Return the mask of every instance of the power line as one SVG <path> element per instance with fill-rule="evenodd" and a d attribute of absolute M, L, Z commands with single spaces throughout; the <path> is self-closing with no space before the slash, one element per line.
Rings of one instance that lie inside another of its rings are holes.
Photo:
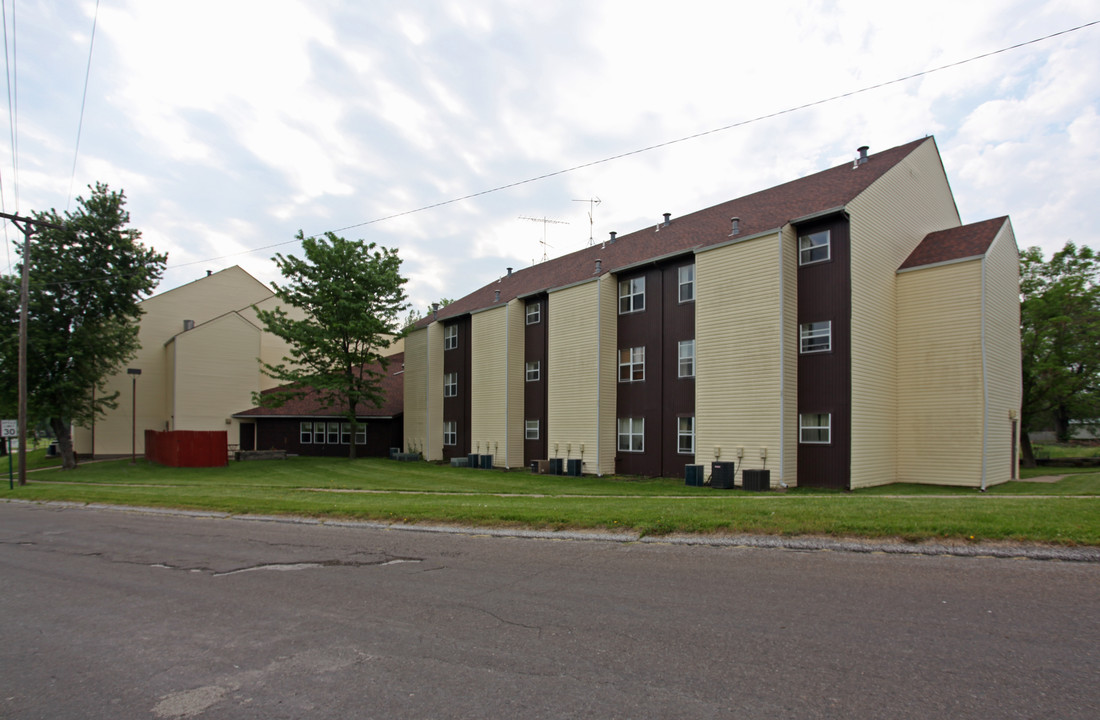
<path fill-rule="evenodd" d="M 84 87 L 82 97 L 81 106 L 75 145 L 71 179 L 66 205 L 66 212 L 69 208 L 72 198 L 73 185 L 75 181 L 83 119 L 89 82 L 96 27 L 98 18 L 99 0 L 96 0 L 89 50 Z"/>
<path fill-rule="evenodd" d="M 0 0 L 0 17 L 3 21 L 4 46 L 6 81 L 9 116 L 9 126 L 11 137 L 13 176 L 13 191 L 16 205 L 14 209 L 18 212 L 17 160 L 16 129 L 16 116 L 13 109 L 12 96 L 12 75 L 10 67 L 10 55 L 8 49 L 7 15 L 4 0 Z M 4 223 L 5 246 L 7 254 L 7 261 L 8 273 L 12 271 L 11 254 L 11 244 L 7 232 L 7 224 Z M 2 183 L 0 179 L 0 211 L 7 212 Z M 14 45 L 14 3 L 13 5 L 13 47 Z"/>
<path fill-rule="evenodd" d="M 311 235 L 317 237 L 328 232 L 338 233 L 434 209 L 606 163 L 696 139 L 841 100 L 957 67 L 1075 32 L 1100 24 L 1097 20 L 961 60 L 843 93 L 805 103 L 730 124 L 555 171 L 412 209 L 390 214 L 370 220 Z M 289 240 L 218 256 L 167 266 L 166 271 L 254 253 L 297 243 L 296 239 Z M 46 283 L 50 285 L 83 282 L 93 282 L 109 278 L 125 276 L 112 274 L 99 277 Z"/>

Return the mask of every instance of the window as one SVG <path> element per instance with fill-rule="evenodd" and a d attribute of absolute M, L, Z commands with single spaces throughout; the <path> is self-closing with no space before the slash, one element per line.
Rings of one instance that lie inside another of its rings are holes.
<path fill-rule="evenodd" d="M 831 415 L 827 413 L 813 413 L 809 414 L 800 414 L 799 418 L 800 428 L 800 443 L 809 444 L 829 444 L 831 440 Z"/>
<path fill-rule="evenodd" d="M 311 444 L 312 440 L 312 429 L 313 423 L 310 421 L 302 421 L 300 424 L 300 444 Z"/>
<path fill-rule="evenodd" d="M 355 435 L 355 445 L 365 445 L 367 441 L 367 426 L 364 422 L 356 426 Z"/>
<path fill-rule="evenodd" d="M 535 419 L 536 420 L 525 420 L 525 440 L 539 440 L 539 420 Z"/>
<path fill-rule="evenodd" d="M 458 347 L 458 325 L 449 325 L 444 328 L 444 350 L 454 349 Z"/>
<path fill-rule="evenodd" d="M 327 423 L 327 444 L 339 444 L 340 440 L 340 423 L 335 421 L 331 421 Z"/>
<path fill-rule="evenodd" d="M 314 429 L 313 436 L 313 444 L 325 444 L 326 424 L 324 421 L 313 422 Z"/>
<path fill-rule="evenodd" d="M 350 427 L 350 423 L 344 422 L 340 422 L 340 444 L 346 445 L 350 444 L 351 438 Z"/>
<path fill-rule="evenodd" d="M 695 274 L 695 264 L 678 267 L 679 303 L 695 301 L 695 292 L 694 288 Z"/>
<path fill-rule="evenodd" d="M 640 311 L 645 309 L 645 276 L 619 281 L 619 313 L 623 314 Z"/>
<path fill-rule="evenodd" d="M 645 347 L 641 347 L 621 349 L 619 352 L 619 382 L 626 382 L 643 381 L 645 378 L 644 366 L 645 360 Z"/>
<path fill-rule="evenodd" d="M 644 418 L 618 418 L 618 450 L 625 452 L 644 452 Z"/>
<path fill-rule="evenodd" d="M 445 397 L 456 397 L 457 395 L 458 373 L 446 373 L 444 378 L 443 395 Z"/>
<path fill-rule="evenodd" d="M 444 421 L 443 426 L 443 444 L 446 446 L 453 446 L 457 444 L 457 425 L 456 421 Z"/>
<path fill-rule="evenodd" d="M 830 259 L 830 230 L 826 230 L 799 237 L 799 265 L 805 265 Z"/>
<path fill-rule="evenodd" d="M 536 324 L 540 322 L 541 318 L 541 303 L 537 302 L 526 304 L 526 324 Z"/>
<path fill-rule="evenodd" d="M 818 322 L 804 323 L 800 325 L 800 353 L 806 353 L 831 351 L 831 320 Z"/>
<path fill-rule="evenodd" d="M 695 340 L 679 341 L 678 360 L 678 377 L 683 378 L 695 377 Z"/>
<path fill-rule="evenodd" d="M 528 383 L 540 380 L 540 361 L 530 361 L 525 363 L 525 379 Z"/>
<path fill-rule="evenodd" d="M 688 417 L 678 417 L 678 425 L 677 452 L 681 454 L 694 454 L 694 426 L 695 424 L 693 415 Z"/>

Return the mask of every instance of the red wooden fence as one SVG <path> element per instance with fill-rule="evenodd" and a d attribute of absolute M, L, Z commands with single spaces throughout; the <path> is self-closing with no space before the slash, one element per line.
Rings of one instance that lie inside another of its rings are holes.
<path fill-rule="evenodd" d="M 228 436 L 226 431 L 162 431 L 145 430 L 145 458 L 159 464 L 176 467 L 218 467 L 227 465 L 228 449 Z"/>

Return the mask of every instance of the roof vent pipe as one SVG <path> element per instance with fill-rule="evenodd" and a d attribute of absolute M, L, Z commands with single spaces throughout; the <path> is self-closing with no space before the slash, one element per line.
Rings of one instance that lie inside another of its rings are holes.
<path fill-rule="evenodd" d="M 494 302 L 499 302 L 500 300 L 500 292 L 499 290 L 495 290 Z"/>
<path fill-rule="evenodd" d="M 506 268 L 507 272 L 507 276 L 511 276 L 513 271 L 513 269 L 512 267 L 508 267 Z"/>
<path fill-rule="evenodd" d="M 183 328 L 185 332 L 190 330 L 194 328 L 195 324 L 194 320 L 186 319 L 183 322 Z"/>
<path fill-rule="evenodd" d="M 600 274 L 602 270 L 602 259 L 597 258 L 595 261 L 595 269 L 594 274 Z"/>
<path fill-rule="evenodd" d="M 616 241 L 617 231 L 610 231 L 610 242 L 613 243 Z"/>
<path fill-rule="evenodd" d="M 670 223 L 671 213 L 664 213 L 663 215 L 664 219 L 663 226 L 667 227 Z"/>
<path fill-rule="evenodd" d="M 432 303 L 433 314 L 433 318 L 436 319 L 438 318 L 438 312 L 440 305 L 438 302 L 434 302 L 436 303 Z"/>
<path fill-rule="evenodd" d="M 208 277 L 212 275 L 212 271 L 210 270 L 206 270 L 206 276 Z"/>
<path fill-rule="evenodd" d="M 731 217 L 731 231 L 730 235 L 733 236 L 738 235 L 740 231 L 740 221 L 739 217 Z"/>
<path fill-rule="evenodd" d="M 869 146 L 863 145 L 856 150 L 859 152 L 859 157 L 857 161 L 857 165 L 861 165 L 867 163 L 869 160 L 868 154 Z"/>

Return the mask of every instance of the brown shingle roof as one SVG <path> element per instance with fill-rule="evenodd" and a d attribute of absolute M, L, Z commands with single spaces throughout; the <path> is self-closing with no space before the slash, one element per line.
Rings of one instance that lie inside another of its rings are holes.
<path fill-rule="evenodd" d="M 504 303 L 516 298 L 575 283 L 647 260 L 718 244 L 730 239 L 731 217 L 740 218 L 739 238 L 780 228 L 792 220 L 846 205 L 923 143 L 935 141 L 927 137 L 869 156 L 869 162 L 856 168 L 848 163 L 676 218 L 656 233 L 653 226 L 619 237 L 615 242 L 589 247 L 555 259 L 513 272 L 440 309 L 438 319 L 451 318 Z M 430 315 L 416 324 L 423 327 L 435 319 Z M 595 273 L 595 259 L 602 259 L 601 272 Z M 499 300 L 494 299 L 497 289 L 501 292 Z"/>
<path fill-rule="evenodd" d="M 900 270 L 984 255 L 997 234 L 1008 220 L 1007 215 L 996 218 L 931 233 L 926 236 L 899 268 Z"/>
<path fill-rule="evenodd" d="M 382 407 L 376 408 L 370 403 L 360 404 L 356 417 L 393 417 L 403 413 L 403 353 L 396 353 L 388 357 L 389 362 L 386 371 L 376 364 L 371 367 L 384 374 L 381 388 L 384 399 Z M 234 414 L 233 417 L 339 417 L 346 406 L 337 404 L 327 408 L 323 407 L 317 392 L 312 390 L 302 397 L 290 400 L 278 408 L 254 407 Z M 282 388 L 276 388 L 260 393 L 264 395 L 276 392 Z"/>

